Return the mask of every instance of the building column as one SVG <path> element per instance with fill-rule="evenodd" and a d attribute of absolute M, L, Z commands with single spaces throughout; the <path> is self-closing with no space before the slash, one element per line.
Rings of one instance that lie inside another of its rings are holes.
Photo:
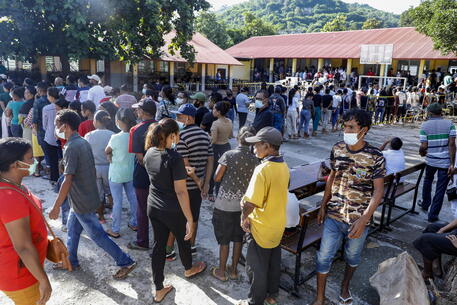
<path fill-rule="evenodd" d="M 233 85 L 232 72 L 231 66 L 229 65 L 227 65 L 227 73 L 228 83 L 229 89 L 232 89 Z"/>
<path fill-rule="evenodd" d="M 97 60 L 95 59 L 90 59 L 90 73 L 91 75 L 96 74 L 97 70 Z"/>
<path fill-rule="evenodd" d="M 321 71 L 323 69 L 324 65 L 324 60 L 323 58 L 319 58 L 318 61 L 318 71 Z"/>
<path fill-rule="evenodd" d="M 422 77 L 424 72 L 425 65 L 425 61 L 423 58 L 421 61 L 420 59 L 420 63 L 418 71 L 418 81 L 419 79 L 419 82 Z"/>
<path fill-rule="evenodd" d="M 270 58 L 269 71 L 269 82 L 271 83 L 273 82 L 274 66 L 274 58 Z"/>
<path fill-rule="evenodd" d="M 201 78 L 201 91 L 205 92 L 205 86 L 206 70 L 206 64 L 202 63 L 204 64 L 200 64 L 202 65 Z"/>
<path fill-rule="evenodd" d="M 138 64 L 136 63 L 132 65 L 133 71 L 133 92 L 138 92 Z"/>
<path fill-rule="evenodd" d="M 351 71 L 352 71 L 352 58 L 348 58 L 347 60 L 346 73 L 347 77 L 346 78 L 346 83 L 349 83 Z"/>
<path fill-rule="evenodd" d="M 297 66 L 297 60 L 298 59 L 294 58 L 292 60 L 292 77 L 294 77 L 296 72 Z"/>
<path fill-rule="evenodd" d="M 380 67 L 379 76 L 384 76 L 385 64 L 381 64 Z"/>
<path fill-rule="evenodd" d="M 47 80 L 47 72 L 46 61 L 46 57 L 44 56 L 39 56 L 38 59 L 38 65 L 42 80 Z"/>
<path fill-rule="evenodd" d="M 169 64 L 169 82 L 171 87 L 175 86 L 174 85 L 175 66 L 175 63 L 172 61 L 170 61 Z"/>

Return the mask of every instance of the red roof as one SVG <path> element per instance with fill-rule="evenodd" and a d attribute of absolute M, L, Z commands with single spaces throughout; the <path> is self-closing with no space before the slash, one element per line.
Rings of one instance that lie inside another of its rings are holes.
<path fill-rule="evenodd" d="M 231 47 L 226 50 L 229 54 L 236 58 L 347 58 L 360 58 L 360 45 L 365 44 L 394 44 L 393 55 L 393 59 L 457 59 L 457 55 L 443 55 L 438 51 L 433 49 L 433 43 L 430 38 L 418 32 L 412 27 L 402 27 L 400 28 L 390 28 L 366 30 L 331 32 L 307 33 L 252 37 L 238 44 Z"/>
<path fill-rule="evenodd" d="M 193 46 L 196 52 L 195 57 L 195 63 L 217 64 L 226 65 L 242 65 L 241 63 L 222 49 L 209 40 L 200 33 L 195 33 L 191 41 L 188 43 Z M 186 62 L 186 60 L 177 52 L 173 55 L 169 54 L 168 49 L 168 45 L 172 39 L 175 35 L 175 31 L 173 31 L 164 36 L 165 44 L 163 48 L 162 46 L 163 56 L 160 58 L 165 61 Z"/>

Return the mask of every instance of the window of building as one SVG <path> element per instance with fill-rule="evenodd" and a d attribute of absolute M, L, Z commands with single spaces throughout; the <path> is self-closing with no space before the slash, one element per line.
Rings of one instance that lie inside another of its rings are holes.
<path fill-rule="evenodd" d="M 99 72 L 105 72 L 105 61 L 103 60 L 97 60 L 96 65 L 96 71 Z"/>
<path fill-rule="evenodd" d="M 169 72 L 169 63 L 165 61 L 161 61 L 159 62 L 160 66 L 159 65 L 160 72 Z"/>
<path fill-rule="evenodd" d="M 46 56 L 45 59 L 46 67 L 46 71 L 51 72 L 58 72 L 62 71 L 62 65 L 60 59 L 60 57 L 56 56 Z"/>

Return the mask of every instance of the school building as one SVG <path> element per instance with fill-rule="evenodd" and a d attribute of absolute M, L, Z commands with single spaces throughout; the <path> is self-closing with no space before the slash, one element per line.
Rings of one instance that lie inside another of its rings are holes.
<path fill-rule="evenodd" d="M 349 72 L 355 69 L 362 75 L 367 73 L 370 69 L 378 75 L 384 75 L 385 65 L 369 65 L 360 63 L 361 45 L 374 44 L 393 44 L 392 64 L 387 67 L 396 71 L 410 71 L 411 75 L 422 77 L 422 72 L 432 70 L 451 71 L 457 68 L 457 54 L 445 55 L 434 49 L 432 39 L 418 32 L 412 27 L 402 27 L 400 28 L 391 28 L 335 32 L 328 32 L 293 34 L 252 37 L 227 49 L 226 52 L 240 61 L 244 66 L 235 68 L 233 78 L 245 80 L 252 80 L 254 71 L 267 72 L 271 83 L 274 74 L 278 74 L 282 71 L 291 75 L 313 66 L 319 70 L 326 66 L 345 68 Z"/>
<path fill-rule="evenodd" d="M 175 85 L 179 83 L 193 83 L 195 88 L 204 90 L 206 85 L 221 82 L 227 83 L 231 82 L 234 67 L 243 66 L 240 62 L 199 33 L 195 33 L 189 44 L 193 46 L 195 51 L 195 60 L 191 66 L 178 52 L 171 54 L 168 49 L 169 44 L 176 33 L 173 31 L 164 36 L 165 46 L 161 49 L 162 55 L 157 59 L 150 60 L 146 59 L 136 64 L 130 64 L 125 62 L 90 59 L 82 59 L 70 62 L 70 69 L 72 73 L 98 74 L 102 75 L 103 82 L 114 87 L 120 87 L 123 83 L 132 84 L 133 90 L 138 91 L 145 82 L 159 79 L 164 83 Z M 59 56 L 39 56 L 36 64 L 17 62 L 9 60 L 5 61 L 7 67 L 10 71 L 15 70 L 35 71 L 38 78 L 45 79 L 57 76 L 65 77 L 62 73 L 62 67 Z"/>

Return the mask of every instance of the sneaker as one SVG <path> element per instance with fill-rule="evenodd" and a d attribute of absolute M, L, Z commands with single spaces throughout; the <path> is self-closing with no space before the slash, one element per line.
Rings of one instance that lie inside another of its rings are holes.
<path fill-rule="evenodd" d="M 197 254 L 197 250 L 196 246 L 192 246 L 191 249 L 191 253 L 192 255 L 196 255 Z"/>
<path fill-rule="evenodd" d="M 166 261 L 171 262 L 176 260 L 176 253 L 173 249 L 172 251 L 166 254 Z"/>
<path fill-rule="evenodd" d="M 63 232 L 67 232 L 68 230 L 67 226 L 66 225 L 62 225 L 61 230 Z"/>

